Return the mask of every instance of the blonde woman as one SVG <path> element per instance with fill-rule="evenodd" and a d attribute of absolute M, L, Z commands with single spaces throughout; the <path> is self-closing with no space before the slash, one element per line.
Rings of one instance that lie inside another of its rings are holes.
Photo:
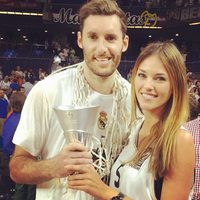
<path fill-rule="evenodd" d="M 85 191 L 93 195 L 99 199 L 106 199 L 119 200 L 123 199 L 144 200 L 189 200 L 193 183 L 195 156 L 193 137 L 185 130 L 181 126 L 187 120 L 189 111 L 187 86 L 186 77 L 186 70 L 183 58 L 181 54 L 173 43 L 169 42 L 155 42 L 148 45 L 143 49 L 138 58 L 133 69 L 132 78 L 132 118 L 133 126 L 128 145 L 123 150 L 113 166 L 111 172 L 110 183 L 110 187 L 102 183 L 98 176 L 92 168 L 87 166 L 71 166 L 71 169 L 79 171 L 81 173 L 69 177 L 69 181 L 70 187 Z M 137 117 L 136 109 L 137 105 L 143 114 L 143 117 Z"/>

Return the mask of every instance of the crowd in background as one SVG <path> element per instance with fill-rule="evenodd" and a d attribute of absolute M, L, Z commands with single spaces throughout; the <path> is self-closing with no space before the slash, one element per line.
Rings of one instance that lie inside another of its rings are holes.
<path fill-rule="evenodd" d="M 31 90 L 34 85 L 39 81 L 43 79 L 48 75 L 46 71 L 40 68 L 36 71 L 29 69 L 23 69 L 19 66 L 17 66 L 8 74 L 3 75 L 2 66 L 0 66 L 0 189 L 4 188 L 4 190 L 9 192 L 4 195 L 0 193 L 0 199 L 11 199 L 10 195 L 14 193 L 14 199 L 35 199 L 35 186 L 28 185 L 22 184 L 16 184 L 10 180 L 9 175 L 8 163 L 11 155 L 12 156 L 14 149 L 14 144 L 12 143 L 12 139 L 19 122 L 23 105 L 27 96 Z M 6 182 L 6 181 L 8 181 L 8 186 Z"/>
<path fill-rule="evenodd" d="M 12 112 L 12 109 L 9 102 L 10 102 L 10 98 L 14 92 L 19 92 L 23 95 L 27 96 L 30 91 L 35 83 L 40 80 L 44 79 L 47 75 L 47 74 L 43 69 L 39 68 L 37 73 L 35 72 L 31 69 L 22 70 L 20 66 L 16 66 L 16 68 L 12 70 L 10 74 L 8 74 L 4 75 L 2 71 L 2 66 L 0 66 L 0 123 L 0 136 L 2 133 L 3 123 Z"/>
<path fill-rule="evenodd" d="M 196 79 L 194 78 L 194 74 L 192 72 L 188 72 L 188 90 L 191 95 L 192 96 L 194 97 L 196 101 L 200 103 L 200 79 Z"/>

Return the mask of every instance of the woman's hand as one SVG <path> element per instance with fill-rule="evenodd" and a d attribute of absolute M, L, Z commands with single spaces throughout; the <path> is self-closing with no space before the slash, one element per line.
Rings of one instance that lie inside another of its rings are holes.
<path fill-rule="evenodd" d="M 91 164 L 88 164 L 84 165 L 72 165 L 67 167 L 67 170 L 71 171 L 75 171 L 78 172 L 72 175 L 68 176 L 68 187 L 72 189 L 75 189 L 84 191 L 89 194 L 99 199 L 106 200 L 106 199 L 110 199 L 114 196 L 118 194 L 118 191 L 114 190 L 105 184 L 101 179 L 99 175 Z"/>

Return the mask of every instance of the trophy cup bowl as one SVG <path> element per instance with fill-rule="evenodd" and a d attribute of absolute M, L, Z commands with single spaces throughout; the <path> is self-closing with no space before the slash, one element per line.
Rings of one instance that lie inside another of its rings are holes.
<path fill-rule="evenodd" d="M 94 129 L 97 123 L 97 119 L 99 111 L 99 106 L 74 106 L 62 105 L 54 108 L 56 114 L 58 118 L 60 124 L 64 132 L 65 139 L 69 142 L 73 142 L 76 140 L 78 140 L 91 150 L 92 141 L 92 137 L 94 132 Z"/>

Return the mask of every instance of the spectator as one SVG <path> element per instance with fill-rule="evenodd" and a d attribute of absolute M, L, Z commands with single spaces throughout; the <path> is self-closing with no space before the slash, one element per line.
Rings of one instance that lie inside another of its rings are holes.
<path fill-rule="evenodd" d="M 16 78 L 14 78 L 11 83 L 10 86 L 11 92 L 14 91 L 15 91 L 19 90 L 19 86 L 18 82 Z"/>
<path fill-rule="evenodd" d="M 13 137 L 16 129 L 18 125 L 20 119 L 21 113 L 26 97 L 23 93 L 19 92 L 15 92 L 11 95 L 10 100 L 10 104 L 12 109 L 12 113 L 10 115 L 6 120 L 3 127 L 2 140 L 3 138 L 3 152 L 9 157 L 11 157 L 14 151 L 14 149 L 15 145 L 12 142 Z M 17 200 L 35 200 L 35 187 L 34 185 L 16 184 L 15 186 L 15 190 L 14 199 Z"/>
<path fill-rule="evenodd" d="M 193 192 L 192 200 L 199 200 L 200 198 L 200 103 L 196 100 L 194 96 L 191 95 L 190 98 L 190 119 L 184 126 L 192 135 L 194 139 L 195 147 L 196 158 L 195 161 L 195 176 Z"/>
<path fill-rule="evenodd" d="M 3 80 L 3 75 L 2 66 L 0 64 L 0 81 Z"/>
<path fill-rule="evenodd" d="M 14 144 L 12 143 L 12 139 L 18 124 L 20 119 L 21 113 L 26 96 L 20 92 L 16 92 L 12 94 L 10 98 L 10 104 L 12 112 L 11 113 L 4 123 L 2 135 L 3 139 L 3 151 L 7 156 L 11 156 L 13 154 L 14 148 Z"/>
<path fill-rule="evenodd" d="M 2 81 L 0 81 L 0 88 L 4 90 L 7 95 L 10 87 L 10 83 L 9 76 L 6 75 Z"/>
<path fill-rule="evenodd" d="M 0 87 L 0 135 L 2 134 L 2 130 L 4 122 L 7 116 L 8 110 L 8 101 L 5 97 L 4 90 L 3 91 Z"/>
<path fill-rule="evenodd" d="M 25 95 L 28 96 L 28 95 L 31 90 L 33 86 L 33 84 L 28 81 L 30 80 L 26 77 L 25 76 L 24 82 L 22 86 L 24 87 L 25 91 Z"/>

